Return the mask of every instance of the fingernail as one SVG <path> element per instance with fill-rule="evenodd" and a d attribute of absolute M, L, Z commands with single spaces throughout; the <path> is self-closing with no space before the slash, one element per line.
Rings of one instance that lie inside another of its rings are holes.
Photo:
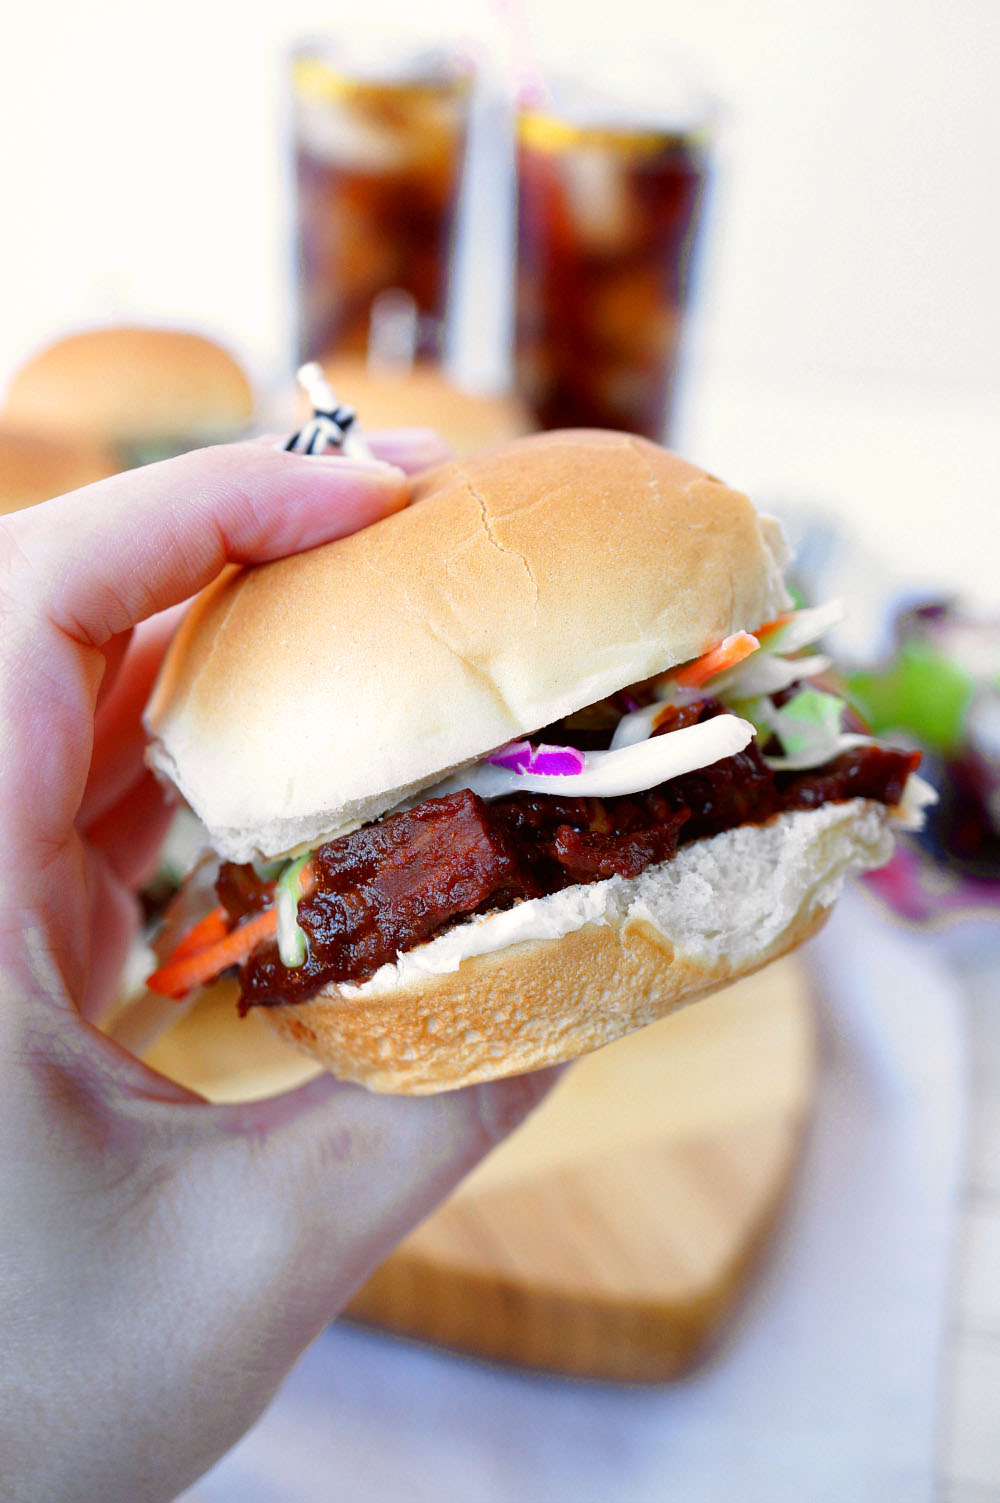
<path fill-rule="evenodd" d="M 388 429 L 376 429 L 368 437 L 382 445 L 403 447 L 413 445 L 425 445 L 439 447 L 447 442 L 431 427 L 413 426 L 411 427 L 395 427 Z"/>
<path fill-rule="evenodd" d="M 454 457 L 453 448 L 442 436 L 430 428 L 415 428 L 374 431 L 368 436 L 372 446 L 379 454 L 391 460 L 397 456 L 411 472 L 417 469 L 445 463 Z"/>
<path fill-rule="evenodd" d="M 353 455 L 349 456 L 334 454 L 308 455 L 291 453 L 289 457 L 298 460 L 312 468 L 319 467 L 325 470 L 334 470 L 345 476 L 353 474 L 364 475 L 377 475 L 405 480 L 405 474 L 399 467 L 383 460 Z"/>

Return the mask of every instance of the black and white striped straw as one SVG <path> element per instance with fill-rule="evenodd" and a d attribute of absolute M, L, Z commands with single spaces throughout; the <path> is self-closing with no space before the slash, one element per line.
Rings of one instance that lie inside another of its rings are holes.
<path fill-rule="evenodd" d="M 348 405 L 339 403 L 319 364 L 312 361 L 298 369 L 297 378 L 313 406 L 313 417 L 283 445 L 285 451 L 316 455 L 335 451 L 368 457 L 370 453 L 358 427 L 355 409 Z"/>

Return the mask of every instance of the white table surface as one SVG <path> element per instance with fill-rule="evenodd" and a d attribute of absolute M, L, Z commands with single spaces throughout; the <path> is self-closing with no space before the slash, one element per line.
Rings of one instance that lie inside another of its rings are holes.
<path fill-rule="evenodd" d="M 942 1503 L 1000 1503 L 1000 924 L 994 924 L 989 933 L 984 926 L 967 925 L 948 936 L 949 948 L 961 981 L 962 1003 L 968 1035 L 971 1082 L 971 1110 L 962 1197 L 957 1263 L 945 1373 L 945 1404 L 940 1463 Z"/>

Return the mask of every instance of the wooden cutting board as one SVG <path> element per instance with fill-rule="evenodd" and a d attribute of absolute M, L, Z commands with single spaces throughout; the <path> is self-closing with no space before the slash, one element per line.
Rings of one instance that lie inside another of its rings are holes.
<path fill-rule="evenodd" d="M 716 1340 L 737 1304 L 792 1181 L 811 1107 L 815 1074 L 814 1019 L 800 965 L 791 957 L 701 1003 L 575 1063 L 535 1115 L 468 1178 L 448 1202 L 404 1241 L 354 1298 L 348 1313 L 359 1320 L 475 1355 L 557 1372 L 607 1379 L 660 1381 L 680 1375 Z M 215 1100 L 245 1099 L 295 1084 L 313 1069 L 251 1019 L 235 1024 L 232 993 L 221 987 L 208 1005 L 182 1020 L 146 1054 L 150 1063 Z"/>

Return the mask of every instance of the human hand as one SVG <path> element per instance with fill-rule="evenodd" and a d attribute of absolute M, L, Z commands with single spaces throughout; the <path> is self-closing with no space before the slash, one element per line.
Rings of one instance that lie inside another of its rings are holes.
<path fill-rule="evenodd" d="M 247 444 L 204 451 L 131 472 L 0 521 L 0 830 L 4 859 L 0 885 L 0 1351 L 0 1490 L 8 1501 L 170 1499 L 220 1457 L 262 1412 L 288 1368 L 386 1253 L 542 1095 L 544 1073 L 421 1099 L 379 1098 L 326 1076 L 282 1097 L 242 1106 L 213 1106 L 146 1068 L 97 1030 L 137 923 L 136 887 L 151 869 L 170 811 L 143 761 L 140 716 L 167 636 L 170 609 L 210 581 L 224 564 L 276 558 L 351 531 L 406 503 L 403 470 L 339 458 L 310 458 Z M 423 435 L 388 437 L 379 452 L 410 468 L 443 456 Z"/>

